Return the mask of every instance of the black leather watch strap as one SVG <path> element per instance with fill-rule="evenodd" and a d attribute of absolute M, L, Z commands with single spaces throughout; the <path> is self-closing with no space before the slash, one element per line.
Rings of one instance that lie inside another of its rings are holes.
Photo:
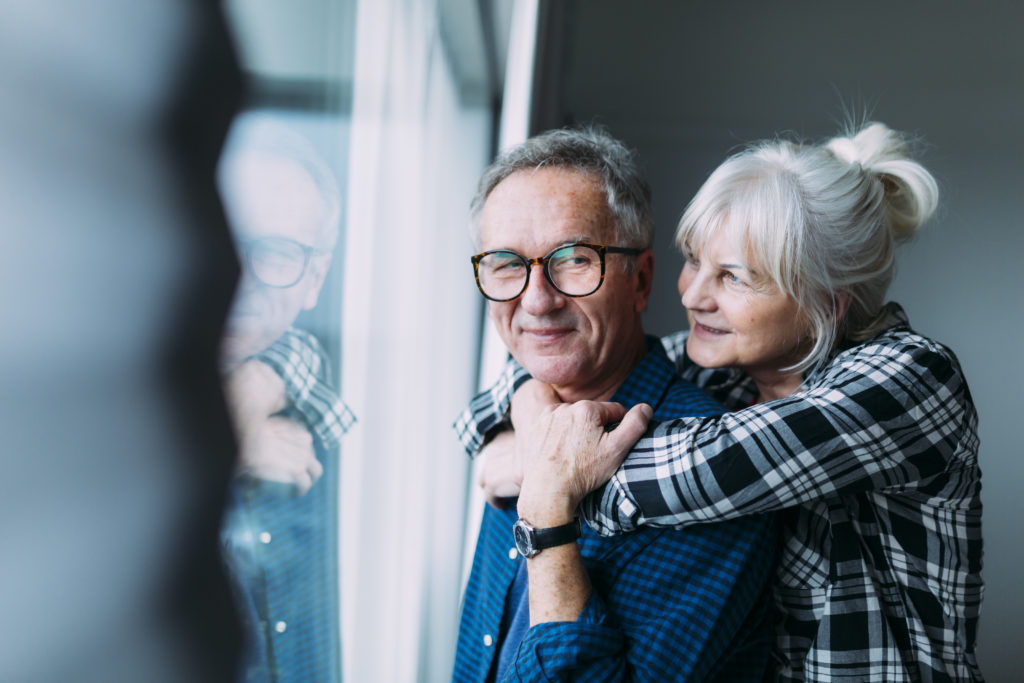
<path fill-rule="evenodd" d="M 575 518 L 572 522 L 554 527 L 537 529 L 521 518 L 513 525 L 513 533 L 518 550 L 523 556 L 528 558 L 536 556 L 541 550 L 573 542 L 581 536 L 581 524 L 579 518 Z"/>

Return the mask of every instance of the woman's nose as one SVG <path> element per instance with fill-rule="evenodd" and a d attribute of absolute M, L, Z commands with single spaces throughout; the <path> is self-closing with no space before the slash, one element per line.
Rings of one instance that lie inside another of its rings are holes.
<path fill-rule="evenodd" d="M 678 287 L 683 306 L 689 309 L 705 309 L 713 306 L 708 285 L 708 278 L 700 270 L 688 264 L 683 268 L 678 281 Z"/>

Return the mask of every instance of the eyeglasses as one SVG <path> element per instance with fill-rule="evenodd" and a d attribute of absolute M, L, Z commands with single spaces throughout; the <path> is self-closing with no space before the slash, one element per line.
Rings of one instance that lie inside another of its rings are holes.
<path fill-rule="evenodd" d="M 285 237 L 267 237 L 250 240 L 238 240 L 243 253 L 245 263 L 250 273 L 261 283 L 269 287 L 280 288 L 292 287 L 302 279 L 312 256 L 324 253 L 324 250 L 303 244 Z"/>
<path fill-rule="evenodd" d="M 558 292 L 571 297 L 583 297 L 595 293 L 601 285 L 605 275 L 605 253 L 617 253 L 635 255 L 642 253 L 642 249 L 600 245 L 580 242 L 557 247 L 543 257 L 530 259 L 512 250 L 491 250 L 471 257 L 477 285 L 481 293 L 490 300 L 500 302 L 513 300 L 522 294 L 527 288 L 533 265 L 542 266 L 547 280 Z"/>

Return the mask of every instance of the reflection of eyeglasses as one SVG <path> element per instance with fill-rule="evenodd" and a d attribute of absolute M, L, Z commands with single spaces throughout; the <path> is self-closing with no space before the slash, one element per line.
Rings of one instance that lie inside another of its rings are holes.
<path fill-rule="evenodd" d="M 530 259 L 514 251 L 508 250 L 491 250 L 471 257 L 478 288 L 485 297 L 494 301 L 509 301 L 518 297 L 526 290 L 533 265 L 542 266 L 547 280 L 558 292 L 571 297 L 582 297 L 595 293 L 602 283 L 605 273 L 605 253 L 618 253 L 636 255 L 642 253 L 642 249 L 600 245 L 580 242 L 557 247 L 543 257 Z"/>
<path fill-rule="evenodd" d="M 250 240 L 238 240 L 244 255 L 244 261 L 250 272 L 259 282 L 269 287 L 280 288 L 292 287 L 302 279 L 312 255 L 327 253 L 320 249 L 302 244 L 294 240 L 283 237 L 267 237 Z"/>

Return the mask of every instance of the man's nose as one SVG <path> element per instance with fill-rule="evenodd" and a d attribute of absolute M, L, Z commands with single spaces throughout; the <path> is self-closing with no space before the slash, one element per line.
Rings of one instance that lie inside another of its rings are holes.
<path fill-rule="evenodd" d="M 247 268 L 243 267 L 241 270 L 234 294 L 233 305 L 242 308 L 255 306 L 255 302 L 261 301 L 264 298 L 267 287 L 255 277 Z"/>
<path fill-rule="evenodd" d="M 531 272 L 526 290 L 521 296 L 521 305 L 530 315 L 540 316 L 560 307 L 565 304 L 565 296 L 555 289 L 546 276 L 543 266 L 539 264 L 530 264 Z"/>
<path fill-rule="evenodd" d="M 247 266 L 243 265 L 240 271 L 237 287 L 237 293 L 252 291 L 260 287 L 261 284 L 257 278 L 252 274 Z"/>

